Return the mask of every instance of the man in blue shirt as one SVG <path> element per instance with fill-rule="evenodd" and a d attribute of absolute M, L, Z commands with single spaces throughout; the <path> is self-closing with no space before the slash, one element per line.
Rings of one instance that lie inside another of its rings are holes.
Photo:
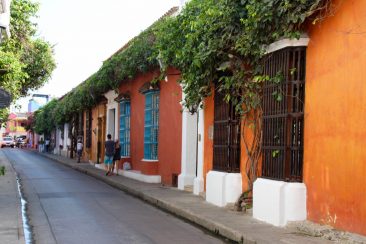
<path fill-rule="evenodd" d="M 115 151 L 115 145 L 114 141 L 111 140 L 111 134 L 108 134 L 107 137 L 108 140 L 105 143 L 105 157 L 104 162 L 106 166 L 107 169 L 106 176 L 110 175 L 114 172 L 112 172 L 113 158 Z"/>

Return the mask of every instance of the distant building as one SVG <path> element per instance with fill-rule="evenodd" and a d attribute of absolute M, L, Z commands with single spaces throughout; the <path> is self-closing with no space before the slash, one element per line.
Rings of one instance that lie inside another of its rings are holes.
<path fill-rule="evenodd" d="M 26 129 L 25 128 L 26 122 L 28 117 L 26 113 L 11 113 L 8 118 L 8 122 L 6 123 L 5 134 L 4 132 L 2 136 L 8 136 L 15 137 L 27 135 Z"/>
<path fill-rule="evenodd" d="M 28 107 L 28 112 L 33 112 L 37 110 L 46 104 L 50 100 L 50 96 L 49 95 L 41 94 L 33 94 L 31 99 L 29 100 Z"/>

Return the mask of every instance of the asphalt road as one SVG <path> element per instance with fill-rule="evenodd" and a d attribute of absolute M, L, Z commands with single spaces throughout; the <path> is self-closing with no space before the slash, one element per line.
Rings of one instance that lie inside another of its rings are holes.
<path fill-rule="evenodd" d="M 200 229 L 128 195 L 102 182 L 31 152 L 18 149 L 2 149 L 12 164 L 21 179 L 24 194 L 28 203 L 28 213 L 33 232 L 35 243 L 45 243 L 49 244 L 56 243 L 99 243 L 136 243 L 140 244 L 149 243 L 223 243 L 223 241 L 214 237 Z"/>

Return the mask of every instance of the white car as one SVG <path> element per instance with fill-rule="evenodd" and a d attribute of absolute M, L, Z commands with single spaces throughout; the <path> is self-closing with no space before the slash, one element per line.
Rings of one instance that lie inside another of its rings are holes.
<path fill-rule="evenodd" d="M 15 143 L 12 137 L 3 137 L 3 139 L 0 144 L 1 144 L 1 148 L 6 147 L 10 147 L 14 148 L 15 144 Z"/>

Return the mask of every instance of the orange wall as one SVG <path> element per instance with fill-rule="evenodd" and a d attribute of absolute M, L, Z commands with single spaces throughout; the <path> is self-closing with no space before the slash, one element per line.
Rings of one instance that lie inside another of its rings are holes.
<path fill-rule="evenodd" d="M 83 111 L 83 129 L 84 127 L 83 136 L 83 154 L 82 159 L 86 161 L 92 160 L 91 159 L 91 148 L 87 148 L 86 145 L 86 111 Z"/>
<path fill-rule="evenodd" d="M 176 75 L 178 71 L 171 69 L 167 73 L 173 75 L 168 75 L 168 82 L 162 81 L 160 83 L 160 94 L 159 117 L 159 147 L 158 151 L 159 167 L 159 173 L 162 177 L 162 182 L 165 184 L 172 185 L 172 174 L 176 174 L 176 178 L 181 172 L 181 159 L 182 137 L 182 108 L 180 104 L 182 97 L 182 90 L 177 81 L 180 76 Z"/>
<path fill-rule="evenodd" d="M 308 218 L 313 221 L 329 224 L 342 229 L 363 234 L 366 234 L 366 195 L 364 190 L 366 181 L 366 125 L 365 121 L 366 105 L 366 0 L 349 0 L 347 1 L 335 1 L 338 8 L 335 15 L 316 25 L 311 27 L 309 33 L 310 41 L 307 53 L 307 67 L 305 117 L 304 160 L 304 181 L 307 187 L 308 194 L 307 198 Z"/>
<path fill-rule="evenodd" d="M 211 131 L 212 137 L 213 137 L 214 115 L 214 95 L 207 97 L 204 101 L 204 154 L 203 176 L 204 180 L 204 187 L 206 190 L 206 176 L 209 171 L 213 169 L 213 138 L 211 138 L 210 137 L 210 129 Z M 211 92 L 214 93 L 214 91 Z"/>
<path fill-rule="evenodd" d="M 182 123 L 182 118 L 180 101 L 182 96 L 180 85 L 176 82 L 179 76 L 175 75 L 178 72 L 174 70 L 169 70 L 168 73 L 168 82 L 163 81 L 159 82 L 160 88 L 159 115 L 158 159 L 158 162 L 146 162 L 142 161 L 144 154 L 144 120 L 145 96 L 138 91 L 144 83 L 152 81 L 159 74 L 152 72 L 138 75 L 132 80 L 122 82 L 120 86 L 120 93 L 124 93 L 129 92 L 131 100 L 131 126 L 130 131 L 131 141 L 130 150 L 131 158 L 129 159 L 133 170 L 138 170 L 147 175 L 161 175 L 163 184 L 172 185 L 172 174 L 180 175 L 181 165 L 181 145 Z"/>

